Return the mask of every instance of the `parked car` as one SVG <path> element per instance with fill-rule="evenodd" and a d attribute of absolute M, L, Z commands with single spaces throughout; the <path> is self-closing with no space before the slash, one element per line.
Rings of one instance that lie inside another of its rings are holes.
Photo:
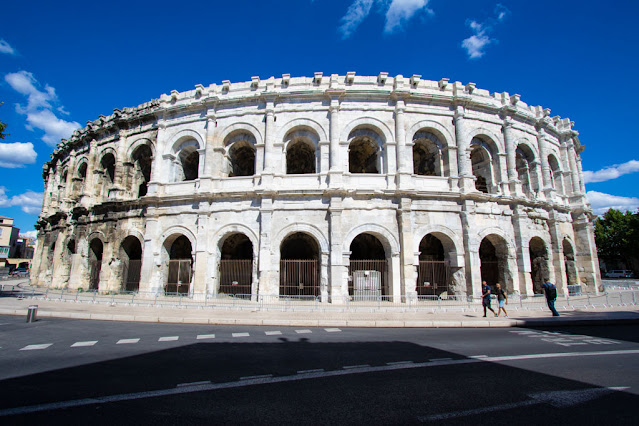
<path fill-rule="evenodd" d="M 612 271 L 607 271 L 604 276 L 607 278 L 632 278 L 635 276 L 634 275 L 633 271 L 629 270 L 610 270 Z"/>
<path fill-rule="evenodd" d="M 26 277 L 30 274 L 29 273 L 25 268 L 17 268 L 12 271 L 9 275 L 15 277 Z"/>

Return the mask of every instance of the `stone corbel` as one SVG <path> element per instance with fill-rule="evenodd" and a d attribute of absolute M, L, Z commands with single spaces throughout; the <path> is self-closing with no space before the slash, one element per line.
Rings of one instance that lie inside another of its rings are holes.
<path fill-rule="evenodd" d="M 386 72 L 380 72 L 377 78 L 377 82 L 381 85 L 384 85 L 386 82 L 388 75 L 388 73 Z"/>
<path fill-rule="evenodd" d="M 290 74 L 282 74 L 282 85 L 287 88 L 290 83 Z"/>
<path fill-rule="evenodd" d="M 251 88 L 256 89 L 258 88 L 260 80 L 259 76 L 252 76 L 251 79 Z"/>
<path fill-rule="evenodd" d="M 467 93 L 472 94 L 476 87 L 476 83 L 475 83 L 470 82 L 466 84 L 464 88 Z"/>
<path fill-rule="evenodd" d="M 412 87 L 417 87 L 417 86 L 421 80 L 422 75 L 420 75 L 415 74 L 410 77 L 410 83 Z"/>
<path fill-rule="evenodd" d="M 317 85 L 320 85 L 323 77 L 323 73 L 321 72 L 315 72 L 314 74 L 313 83 Z"/>
<path fill-rule="evenodd" d="M 351 72 L 347 72 L 346 79 L 346 83 L 349 84 L 353 84 L 355 76 L 356 73 L 352 71 Z"/>
<path fill-rule="evenodd" d="M 449 80 L 448 78 L 443 78 L 438 81 L 438 86 L 440 90 L 445 90 L 448 84 Z"/>

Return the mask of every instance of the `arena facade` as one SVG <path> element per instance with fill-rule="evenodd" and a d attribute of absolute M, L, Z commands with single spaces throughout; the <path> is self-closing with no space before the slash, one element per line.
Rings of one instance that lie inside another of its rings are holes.
<path fill-rule="evenodd" d="M 541 280 L 548 275 L 564 293 L 571 284 L 581 284 L 584 291 L 597 292 L 600 281 L 591 212 L 586 198 L 580 157 L 583 147 L 570 119 L 550 116 L 550 110 L 525 104 L 517 94 L 490 93 L 470 83 L 422 80 L 419 76 L 359 76 L 349 71 L 346 76 L 316 74 L 312 77 L 253 78 L 248 82 L 215 84 L 184 92 L 175 91 L 134 108 L 115 109 L 111 116 L 101 116 L 59 144 L 42 170 L 46 188 L 42 212 L 37 223 L 38 243 L 31 274 L 33 284 L 58 288 L 194 295 L 271 295 L 310 296 L 330 304 L 358 297 L 377 297 L 401 302 L 415 296 L 480 295 L 480 281 L 500 282 L 512 293 L 527 295 L 541 292 Z"/>

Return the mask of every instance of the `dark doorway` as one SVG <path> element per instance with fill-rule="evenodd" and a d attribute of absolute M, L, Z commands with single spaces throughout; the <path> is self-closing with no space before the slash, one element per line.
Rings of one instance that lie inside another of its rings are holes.
<path fill-rule="evenodd" d="M 126 291 L 138 291 L 139 287 L 142 258 L 142 247 L 139 239 L 133 236 L 128 236 L 123 241 L 120 248 L 120 257 L 122 264 L 122 289 Z"/>
<path fill-rule="evenodd" d="M 389 296 L 389 291 L 387 281 L 388 264 L 386 258 L 386 253 L 382 244 L 377 237 L 368 233 L 363 233 L 355 237 L 351 243 L 350 248 L 351 252 L 349 266 L 349 295 L 353 296 L 354 300 L 380 300 L 384 296 Z"/>
<path fill-rule="evenodd" d="M 250 143 L 246 141 L 239 141 L 234 143 L 229 150 L 230 165 L 231 169 L 229 173 L 229 177 L 244 176 L 253 176 L 255 173 L 255 151 Z"/>
<path fill-rule="evenodd" d="M 183 181 L 189 181 L 194 180 L 198 178 L 199 168 L 199 153 L 195 147 L 189 147 L 182 150 L 179 155 L 180 160 L 182 165 L 183 177 Z"/>
<path fill-rule="evenodd" d="M 192 275 L 192 246 L 190 241 L 186 236 L 182 235 L 174 240 L 169 249 L 169 264 L 167 280 L 167 284 L 165 290 L 166 294 L 189 294 Z"/>
<path fill-rule="evenodd" d="M 147 194 L 148 188 L 148 182 L 150 181 L 152 168 L 152 151 L 148 145 L 141 145 L 133 153 L 132 158 L 134 165 L 134 173 L 133 190 L 137 189 L 138 197 L 141 197 Z"/>
<path fill-rule="evenodd" d="M 349 173 L 379 173 L 378 164 L 378 148 L 376 142 L 366 137 L 359 137 L 349 144 Z"/>
<path fill-rule="evenodd" d="M 280 249 L 280 295 L 297 296 L 305 296 L 316 297 L 320 295 L 319 246 L 313 237 L 305 233 L 297 232 L 287 237 L 282 243 Z"/>
<path fill-rule="evenodd" d="M 536 294 L 543 294 L 542 285 L 545 278 L 548 278 L 549 269 L 548 268 L 548 256 L 545 243 L 540 237 L 535 237 L 530 240 L 529 246 L 529 250 L 531 266 L 531 276 L 533 287 L 533 292 Z"/>
<path fill-rule="evenodd" d="M 90 275 L 89 284 L 89 290 L 99 290 L 100 275 L 102 263 L 103 251 L 103 244 L 101 240 L 95 237 L 91 242 L 89 246 L 89 271 Z"/>
<path fill-rule="evenodd" d="M 449 294 L 449 287 L 451 279 L 451 274 L 449 262 L 445 260 L 445 253 L 443 245 L 439 239 L 431 234 L 427 234 L 421 241 L 419 247 L 420 252 L 417 283 L 416 289 L 419 296 L 439 296 L 443 293 Z"/>
<path fill-rule="evenodd" d="M 499 237 L 492 235 L 483 239 L 480 245 L 479 254 L 481 266 L 481 280 L 487 282 L 493 289 L 496 283 L 500 283 L 505 290 L 512 291 L 512 283 L 506 279 L 507 265 L 507 250 L 505 241 Z"/>
<path fill-rule="evenodd" d="M 252 292 L 253 264 L 253 245 L 249 239 L 244 234 L 236 233 L 229 236 L 225 239 L 221 249 L 220 272 L 220 293 L 238 295 L 246 295 L 250 296 Z"/>
<path fill-rule="evenodd" d="M 316 164 L 315 150 L 307 143 L 300 141 L 296 142 L 292 142 L 287 149 L 286 160 L 287 174 L 311 174 L 316 172 Z"/>

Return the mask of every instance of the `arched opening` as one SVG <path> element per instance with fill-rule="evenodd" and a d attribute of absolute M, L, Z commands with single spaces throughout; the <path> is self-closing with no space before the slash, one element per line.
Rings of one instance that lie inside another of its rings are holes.
<path fill-rule="evenodd" d="M 368 233 L 362 233 L 355 237 L 350 245 L 349 278 L 349 294 L 356 300 L 379 300 L 381 297 L 389 295 L 388 281 L 387 277 L 388 265 L 386 253 L 383 245 L 377 237 Z"/>
<path fill-rule="evenodd" d="M 75 254 L 76 252 L 76 242 L 74 239 L 70 239 L 67 243 L 67 254 L 69 257 Z"/>
<path fill-rule="evenodd" d="M 132 160 L 134 167 L 134 176 L 132 186 L 132 191 L 137 191 L 138 197 L 146 196 L 148 189 L 148 183 L 151 177 L 153 155 L 151 149 L 148 145 L 141 145 L 133 151 Z"/>
<path fill-rule="evenodd" d="M 140 240 L 134 236 L 128 236 L 121 243 L 119 256 L 122 263 L 122 284 L 121 288 L 126 291 L 138 291 L 140 281 L 142 258 L 142 248 Z"/>
<path fill-rule="evenodd" d="M 100 195 L 105 198 L 108 198 L 110 188 L 113 186 L 115 177 L 115 156 L 111 153 L 107 153 L 102 157 L 100 161 L 101 181 Z"/>
<path fill-rule="evenodd" d="M 253 245 L 246 235 L 239 233 L 235 233 L 225 238 L 221 248 L 220 273 L 220 293 L 239 295 L 251 295 L 252 291 L 253 265 Z"/>
<path fill-rule="evenodd" d="M 82 195 L 83 190 L 87 172 L 87 162 L 83 161 L 78 167 L 74 178 L 73 179 L 73 194 L 76 198 Z"/>
<path fill-rule="evenodd" d="M 60 183 L 59 181 L 58 188 L 57 197 L 59 202 L 63 200 L 65 198 L 66 192 L 66 186 L 68 175 L 68 169 L 65 168 L 62 173 L 60 179 Z"/>
<path fill-rule="evenodd" d="M 281 244 L 280 249 L 280 295 L 295 296 L 308 296 L 317 297 L 320 293 L 320 280 L 319 271 L 320 252 L 319 245 L 315 239 L 310 235 L 302 232 L 296 232 L 285 238 Z"/>
<path fill-rule="evenodd" d="M 475 188 L 479 191 L 485 193 L 496 193 L 495 180 L 494 178 L 496 169 L 493 158 L 493 154 L 489 146 L 485 142 L 478 138 L 474 138 L 471 142 L 471 157 L 472 172 L 476 179 L 475 184 Z"/>
<path fill-rule="evenodd" d="M 558 161 L 554 155 L 548 155 L 548 162 L 550 170 L 551 186 L 560 194 L 564 194 L 563 187 L 563 182 L 561 169 Z"/>
<path fill-rule="evenodd" d="M 315 151 L 311 145 L 307 142 L 298 140 L 290 143 L 287 149 L 286 156 L 286 174 L 309 174 L 316 173 L 316 158 Z"/>
<path fill-rule="evenodd" d="M 190 145 L 182 149 L 179 153 L 178 158 L 181 168 L 177 181 L 189 181 L 194 180 L 198 178 L 199 168 L 199 159 L 200 155 L 198 151 L 196 146 Z"/>
<path fill-rule="evenodd" d="M 577 273 L 574 251 L 571 243 L 566 239 L 564 239 L 562 245 L 564 256 L 564 261 L 566 277 L 566 281 L 567 285 L 576 285 L 579 283 Z"/>
<path fill-rule="evenodd" d="M 192 276 L 192 246 L 190 240 L 184 235 L 169 238 L 165 242 L 164 246 L 168 253 L 169 260 L 168 265 L 167 283 L 165 287 L 165 293 L 169 295 L 184 294 L 189 294 Z"/>
<path fill-rule="evenodd" d="M 431 133 L 425 132 L 420 132 L 415 135 L 413 142 L 413 173 L 417 175 L 428 176 L 443 176 L 442 167 L 441 144 L 436 136 Z"/>
<path fill-rule="evenodd" d="M 89 290 L 98 290 L 99 288 L 101 267 L 102 265 L 103 249 L 103 245 L 102 241 L 98 238 L 94 238 L 89 245 Z"/>
<path fill-rule="evenodd" d="M 416 290 L 419 296 L 440 296 L 444 292 L 447 296 L 450 292 L 451 275 L 450 263 L 446 258 L 445 250 L 441 241 L 435 236 L 431 234 L 427 234 L 421 241 L 419 247 L 419 264 Z"/>
<path fill-rule="evenodd" d="M 539 294 L 543 293 L 542 286 L 545 277 L 546 279 L 549 275 L 548 256 L 545 243 L 540 237 L 534 237 L 530 240 L 529 247 L 529 251 L 531 267 L 531 276 L 533 287 L 533 291 L 535 294 Z"/>
<path fill-rule="evenodd" d="M 234 142 L 229 151 L 230 168 L 229 177 L 244 176 L 253 176 L 255 173 L 255 156 L 256 158 L 255 150 L 252 144 L 245 140 Z"/>
<path fill-rule="evenodd" d="M 496 283 L 500 283 L 503 289 L 509 292 L 513 292 L 512 282 L 508 278 L 509 274 L 507 260 L 507 246 L 505 241 L 499 236 L 493 234 L 484 238 L 481 243 L 479 250 L 481 277 L 482 282 L 484 281 L 493 288 Z"/>
<path fill-rule="evenodd" d="M 383 143 L 382 139 L 374 130 L 366 129 L 356 129 L 351 132 L 349 136 L 349 172 L 358 174 L 363 173 L 379 174 L 381 170 L 380 148 Z"/>
<path fill-rule="evenodd" d="M 518 178 L 521 183 L 522 191 L 527 197 L 532 197 L 537 188 L 536 177 L 534 167 L 534 155 L 529 147 L 524 144 L 520 144 L 516 150 L 516 167 Z"/>

